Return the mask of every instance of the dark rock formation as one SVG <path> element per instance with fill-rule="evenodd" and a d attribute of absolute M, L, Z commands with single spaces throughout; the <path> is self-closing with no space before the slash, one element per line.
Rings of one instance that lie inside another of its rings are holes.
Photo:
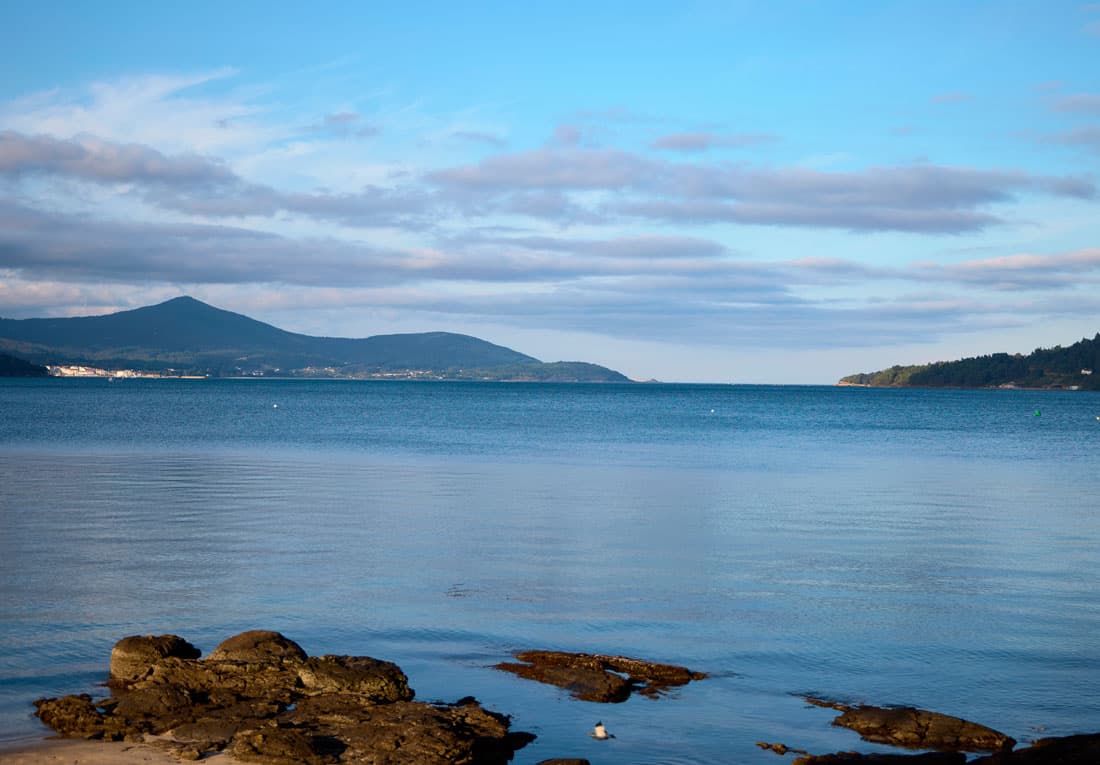
<path fill-rule="evenodd" d="M 792 748 L 780 743 L 770 743 L 759 741 L 754 743 L 762 749 L 766 751 L 771 751 L 779 755 L 784 755 L 788 753 L 792 753 L 806 755 L 810 754 L 805 750 Z"/>
<path fill-rule="evenodd" d="M 1034 741 L 1030 747 L 1008 752 L 1000 752 L 973 760 L 972 765 L 1093 765 L 1100 762 L 1100 733 L 1045 738 Z"/>
<path fill-rule="evenodd" d="M 706 675 L 680 666 L 661 664 L 618 656 L 534 650 L 515 654 L 520 663 L 500 663 L 495 668 L 529 679 L 565 688 L 576 698 L 592 702 L 615 703 L 624 701 L 634 692 L 656 697 L 671 687 L 684 685 L 693 680 L 704 679 Z"/>
<path fill-rule="evenodd" d="M 953 765 L 965 765 L 967 756 L 960 752 L 937 752 L 917 754 L 886 754 L 880 753 L 862 754 L 854 752 L 843 752 L 834 754 L 802 756 L 793 760 L 792 765 Z"/>
<path fill-rule="evenodd" d="M 452 705 L 415 702 L 405 674 L 394 664 L 367 657 L 345 656 L 308 657 L 299 645 L 275 632 L 251 631 L 226 640 L 204 660 L 189 642 L 172 635 L 124 638 L 112 651 L 109 687 L 114 695 L 97 702 L 87 695 L 36 701 L 37 715 L 47 725 L 67 737 L 142 740 L 147 733 L 161 737 L 180 757 L 195 760 L 211 752 L 227 751 L 240 760 L 271 764 L 384 763 L 392 765 L 504 764 L 535 736 L 509 731 L 509 717 L 485 710 L 471 697 Z"/>
<path fill-rule="evenodd" d="M 125 683 L 137 681 L 145 677 L 155 664 L 165 658 L 197 659 L 201 654 L 199 650 L 184 639 L 174 635 L 136 636 L 124 638 L 117 643 L 112 650 L 110 664 L 110 677 L 113 682 Z"/>
<path fill-rule="evenodd" d="M 1094 765 L 1100 762 L 1100 733 L 1040 739 L 1028 747 L 1012 751 L 1004 750 L 972 760 L 968 765 Z M 911 755 L 895 754 L 859 754 L 852 752 L 801 757 L 794 760 L 792 765 L 961 765 L 967 761 L 962 752 L 937 752 Z"/>
<path fill-rule="evenodd" d="M 888 708 L 864 705 L 850 706 L 807 697 L 808 702 L 818 706 L 832 708 L 842 712 L 831 724 L 855 730 L 866 741 L 910 748 L 956 751 L 988 751 L 1011 750 L 1016 743 L 1013 738 L 985 726 L 947 715 L 909 707 Z"/>

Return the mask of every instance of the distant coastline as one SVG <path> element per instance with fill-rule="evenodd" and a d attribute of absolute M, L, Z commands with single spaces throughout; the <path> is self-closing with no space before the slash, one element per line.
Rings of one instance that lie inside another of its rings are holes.
<path fill-rule="evenodd" d="M 1035 390 L 1100 390 L 1100 332 L 1092 339 L 1084 339 L 1066 348 L 1059 345 L 1049 349 L 1037 349 L 1029 355 L 1001 353 L 946 362 L 907 366 L 897 365 L 880 371 L 844 376 L 837 386 Z"/>
<path fill-rule="evenodd" d="M 157 305 L 101 316 L 49 319 L 0 319 L 0 352 L 8 352 L 34 364 L 49 365 L 56 376 L 126 378 L 148 377 L 197 378 L 250 377 L 314 379 L 458 380 L 532 382 L 630 382 L 629 378 L 614 370 L 585 361 L 545 361 L 476 337 L 448 332 L 428 332 L 352 338 L 316 337 L 289 332 L 268 324 L 182 296 Z"/>

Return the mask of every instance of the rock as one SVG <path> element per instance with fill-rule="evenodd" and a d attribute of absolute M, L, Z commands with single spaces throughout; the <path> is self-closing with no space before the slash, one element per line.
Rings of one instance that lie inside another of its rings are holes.
<path fill-rule="evenodd" d="M 262 630 L 254 630 L 242 633 L 227 639 L 217 646 L 208 658 L 217 661 L 234 661 L 250 663 L 265 663 L 269 664 L 286 660 L 305 661 L 308 654 L 297 644 L 277 632 Z"/>
<path fill-rule="evenodd" d="M 1001 752 L 976 759 L 970 765 L 1075 765 L 1100 763 L 1100 733 L 1060 737 L 1050 737 L 1037 740 L 1029 747 L 1009 752 Z"/>
<path fill-rule="evenodd" d="M 533 650 L 515 654 L 520 663 L 499 663 L 496 668 L 522 677 L 568 689 L 577 699 L 605 703 L 616 703 L 624 701 L 634 692 L 656 697 L 671 687 L 684 685 L 693 680 L 705 678 L 706 674 L 692 671 L 680 666 L 656 663 L 618 656 L 553 651 Z"/>
<path fill-rule="evenodd" d="M 117 720 L 124 720 L 127 727 L 146 732 L 152 732 L 166 729 L 191 720 L 194 712 L 194 705 L 192 697 L 186 689 L 168 685 L 139 689 L 123 694 L 103 707 Z"/>
<path fill-rule="evenodd" d="M 308 691 L 318 693 L 339 693 L 359 695 L 376 702 L 387 702 L 413 699 L 415 693 L 408 687 L 407 678 L 395 664 L 366 657 L 324 656 L 308 659 L 298 671 L 299 680 Z"/>
<path fill-rule="evenodd" d="M 196 659 L 202 654 L 197 648 L 182 638 L 171 634 L 156 636 L 133 636 L 124 638 L 116 643 L 112 650 L 110 664 L 110 680 L 114 683 L 128 683 L 143 678 L 157 662 L 165 658 Z"/>
<path fill-rule="evenodd" d="M 175 636 L 125 638 L 112 653 L 112 696 L 97 703 L 88 695 L 39 700 L 37 716 L 63 736 L 139 740 L 149 733 L 179 757 L 196 761 L 214 752 L 227 751 L 239 760 L 273 764 L 384 763 L 388 765 L 503 765 L 535 736 L 509 731 L 509 717 L 485 710 L 470 696 L 453 705 L 416 703 L 404 673 L 394 664 L 368 657 L 346 656 L 308 657 L 296 643 L 275 632 L 251 631 L 226 640 L 204 660 L 192 645 Z"/>
<path fill-rule="evenodd" d="M 233 757 L 246 762 L 258 762 L 267 765 L 322 765 L 339 762 L 339 756 L 346 748 L 340 740 L 291 727 L 272 727 L 236 736 L 230 751 Z"/>
<path fill-rule="evenodd" d="M 629 679 L 613 673 L 596 669 L 556 666 L 545 666 L 525 664 L 501 663 L 497 668 L 525 678 L 567 689 L 576 698 L 581 700 L 604 703 L 617 703 L 625 701 L 631 694 L 633 686 Z"/>
<path fill-rule="evenodd" d="M 34 702 L 36 709 L 36 715 L 46 725 L 72 738 L 120 740 L 123 736 L 121 727 L 113 724 L 96 706 L 89 695 L 82 694 L 78 696 L 68 696 L 57 699 L 40 699 Z"/>
<path fill-rule="evenodd" d="M 792 748 L 780 743 L 770 743 L 758 741 L 755 745 L 767 751 L 771 751 L 779 755 L 784 755 L 788 753 L 793 753 L 805 755 L 810 755 L 806 750 Z"/>
<path fill-rule="evenodd" d="M 937 752 L 918 754 L 884 754 L 880 753 L 864 754 L 853 752 L 843 752 L 834 754 L 818 755 L 807 755 L 794 759 L 791 765 L 845 765 L 852 763 L 859 765 L 965 765 L 966 756 L 960 752 Z"/>
<path fill-rule="evenodd" d="M 864 705 L 849 706 L 807 697 L 807 702 L 820 706 L 832 708 L 842 712 L 831 724 L 855 730 L 866 741 L 910 748 L 919 748 L 952 751 L 988 751 L 1011 750 L 1016 743 L 1013 738 L 985 726 L 958 718 L 911 707 L 888 708 Z"/>

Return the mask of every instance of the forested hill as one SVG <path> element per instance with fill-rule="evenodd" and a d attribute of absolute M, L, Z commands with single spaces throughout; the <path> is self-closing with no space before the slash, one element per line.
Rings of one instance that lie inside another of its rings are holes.
<path fill-rule="evenodd" d="M 583 362 L 545 364 L 532 356 L 471 336 L 446 332 L 381 335 L 358 339 L 310 336 L 288 332 L 273 326 L 184 296 L 156 305 L 102 316 L 48 319 L 0 319 L 0 349 L 37 364 L 90 366 L 99 368 L 221 376 L 358 377 L 570 381 L 627 381 L 623 375 L 601 366 Z"/>
<path fill-rule="evenodd" d="M 0 353 L 0 377 L 43 377 L 48 376 L 49 372 L 45 367 L 31 364 L 23 360 L 6 354 Z"/>
<path fill-rule="evenodd" d="M 878 387 L 934 387 L 979 388 L 1004 387 L 1100 390 L 1100 332 L 1094 338 L 1082 340 L 1068 347 L 1057 346 L 1047 349 L 1037 349 L 1029 355 L 1000 353 L 955 361 L 909 366 L 896 366 L 878 372 L 855 374 L 842 378 L 839 384 Z"/>

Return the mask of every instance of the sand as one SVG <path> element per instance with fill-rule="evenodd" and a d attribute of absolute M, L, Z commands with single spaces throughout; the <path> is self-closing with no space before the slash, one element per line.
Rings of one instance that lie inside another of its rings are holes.
<path fill-rule="evenodd" d="M 109 742 L 67 739 L 50 739 L 9 750 L 0 750 L 0 762 L 4 765 L 180 765 L 181 760 L 151 744 L 123 742 Z M 203 765 L 234 765 L 237 761 L 227 755 L 221 754 L 201 759 Z"/>

